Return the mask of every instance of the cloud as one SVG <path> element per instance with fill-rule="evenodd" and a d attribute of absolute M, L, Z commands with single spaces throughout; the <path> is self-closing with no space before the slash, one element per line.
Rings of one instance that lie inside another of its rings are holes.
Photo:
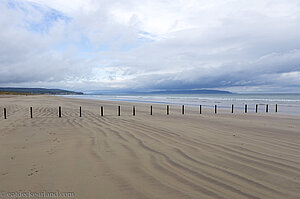
<path fill-rule="evenodd" d="M 0 83 L 3 85 L 7 84 L 33 82 L 41 81 L 46 82 L 65 80 L 69 78 L 82 78 L 89 73 L 89 68 L 84 65 L 85 61 L 75 57 L 75 58 L 68 54 L 70 52 L 59 52 L 57 49 L 59 44 L 65 40 L 65 30 L 66 23 L 63 16 L 58 13 L 54 10 L 43 7 L 28 4 L 21 2 L 15 2 L 14 4 L 10 3 L 10 5 L 0 4 L 0 11 L 4 17 L 0 17 L 0 24 L 2 28 L 0 32 Z"/>
<path fill-rule="evenodd" d="M 83 90 L 105 90 L 122 89 L 129 90 L 178 89 L 213 88 L 224 89 L 241 92 L 245 91 L 249 92 L 262 91 L 300 92 L 299 74 L 300 70 L 300 28 L 300 3 L 296 0 L 255 0 L 250 2 L 242 0 L 219 0 L 207 1 L 201 0 L 183 1 L 179 0 L 167 1 L 150 0 L 144 1 L 129 0 L 125 2 L 120 0 L 111 1 L 79 0 L 54 1 L 38 0 L 16 0 L 0 2 L 0 24 L 2 28 L 0 32 L 0 85 L 35 86 L 69 88 Z"/>

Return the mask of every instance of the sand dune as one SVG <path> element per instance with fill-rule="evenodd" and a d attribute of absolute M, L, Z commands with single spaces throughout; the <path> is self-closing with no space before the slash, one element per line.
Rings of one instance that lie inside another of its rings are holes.
<path fill-rule="evenodd" d="M 140 199 L 183 199 L 187 198 L 252 199 L 300 198 L 300 117 L 276 114 L 230 113 L 222 109 L 219 114 L 214 114 L 212 110 L 203 110 L 203 114 L 199 116 L 197 108 L 186 107 L 186 115 L 181 115 L 180 107 L 171 106 L 170 115 L 166 115 L 165 105 L 153 104 L 153 116 L 149 115 L 149 104 L 135 103 L 137 114 L 132 116 L 132 103 L 72 99 L 50 96 L 13 96 L 15 97 L 0 97 L 0 109 L 7 108 L 8 119 L 4 120 L 2 114 L 0 120 L 0 191 L 50 191 L 75 192 L 75 198 Z M 57 116 L 58 106 L 62 106 L 62 119 Z M 104 106 L 104 117 L 99 117 L 100 105 Z M 29 118 L 29 106 L 33 107 L 33 119 Z M 121 103 L 121 117 L 117 116 L 117 107 Z M 79 117 L 79 106 L 82 106 L 82 117 Z"/>

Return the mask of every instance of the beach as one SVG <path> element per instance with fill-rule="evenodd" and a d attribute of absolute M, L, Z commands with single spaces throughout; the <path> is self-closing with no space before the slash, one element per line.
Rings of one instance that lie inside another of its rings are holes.
<path fill-rule="evenodd" d="M 26 96 L 0 96 L 0 192 L 74 192 L 74 198 L 89 199 L 97 198 L 114 199 L 207 199 L 259 199 L 300 199 L 300 116 L 275 113 L 245 113 L 241 110 L 233 114 L 228 110 L 219 109 L 216 115 L 213 109 L 204 109 L 200 115 L 198 107 L 185 107 L 185 115 L 181 114 L 181 106 L 170 105 L 170 114 L 166 116 L 166 104 L 149 104 L 145 103 L 75 99 L 43 95 L 30 95 Z M 62 106 L 62 118 L 58 117 L 58 106 Z M 3 118 L 3 108 L 7 108 L 7 119 Z M 104 107 L 104 117 L 100 116 L 100 106 Z M 132 106 L 136 107 L 136 115 L 132 116 Z M 33 119 L 29 113 L 29 107 L 33 107 Z M 153 105 L 153 115 L 149 115 L 150 105 Z M 82 106 L 82 117 L 79 117 L 79 106 Z M 121 116 L 118 116 L 118 106 L 121 106 Z"/>

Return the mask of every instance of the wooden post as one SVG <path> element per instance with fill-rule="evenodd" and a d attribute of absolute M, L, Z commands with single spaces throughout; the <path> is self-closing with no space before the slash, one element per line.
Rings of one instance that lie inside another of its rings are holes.
<path fill-rule="evenodd" d="M 135 116 L 136 115 L 135 106 L 133 106 L 133 116 Z"/>
<path fill-rule="evenodd" d="M 103 116 L 104 114 L 103 106 L 101 106 L 100 111 L 100 115 Z"/>
<path fill-rule="evenodd" d="M 61 117 L 62 115 L 61 110 L 61 106 L 59 106 L 59 112 L 58 116 Z"/>
<path fill-rule="evenodd" d="M 269 107 L 267 103 L 266 106 L 266 112 L 268 112 Z"/>
<path fill-rule="evenodd" d="M 121 108 L 122 107 L 118 106 L 118 116 L 122 115 L 121 114 Z"/>
<path fill-rule="evenodd" d="M 202 105 L 200 105 L 199 108 L 199 113 L 202 114 Z"/>
<path fill-rule="evenodd" d="M 217 114 L 217 105 L 215 105 L 215 114 Z"/>
<path fill-rule="evenodd" d="M 169 115 L 169 105 L 167 105 L 167 115 Z"/>
<path fill-rule="evenodd" d="M 256 104 L 256 114 L 258 111 L 258 104 Z"/>
<path fill-rule="evenodd" d="M 247 104 L 245 104 L 245 113 L 247 113 Z"/>
<path fill-rule="evenodd" d="M 232 104 L 231 111 L 231 113 L 234 113 L 234 104 Z"/>
<path fill-rule="evenodd" d="M 79 116 L 80 117 L 82 117 L 82 109 L 80 105 L 80 108 L 79 113 L 80 111 Z"/>
<path fill-rule="evenodd" d="M 152 104 L 150 107 L 150 115 L 154 114 L 153 113 L 152 108 Z"/>
<path fill-rule="evenodd" d="M 278 105 L 276 103 L 275 108 L 275 112 L 278 112 Z"/>
<path fill-rule="evenodd" d="M 182 114 L 184 115 L 185 112 L 184 105 L 182 105 Z"/>
<path fill-rule="evenodd" d="M 30 118 L 33 118 L 33 109 L 34 108 L 30 107 Z"/>
<path fill-rule="evenodd" d="M 7 119 L 7 115 L 6 108 L 4 108 L 4 119 Z"/>

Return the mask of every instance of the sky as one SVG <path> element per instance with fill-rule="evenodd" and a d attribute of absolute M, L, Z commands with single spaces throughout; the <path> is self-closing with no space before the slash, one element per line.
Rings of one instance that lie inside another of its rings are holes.
<path fill-rule="evenodd" d="M 199 89 L 217 89 L 241 93 L 274 92 L 300 93 L 300 0 L 141 0 L 0 0 L 0 87 L 37 87 L 66 89 L 79 91 L 104 90 L 121 91 L 137 91 Z"/>

